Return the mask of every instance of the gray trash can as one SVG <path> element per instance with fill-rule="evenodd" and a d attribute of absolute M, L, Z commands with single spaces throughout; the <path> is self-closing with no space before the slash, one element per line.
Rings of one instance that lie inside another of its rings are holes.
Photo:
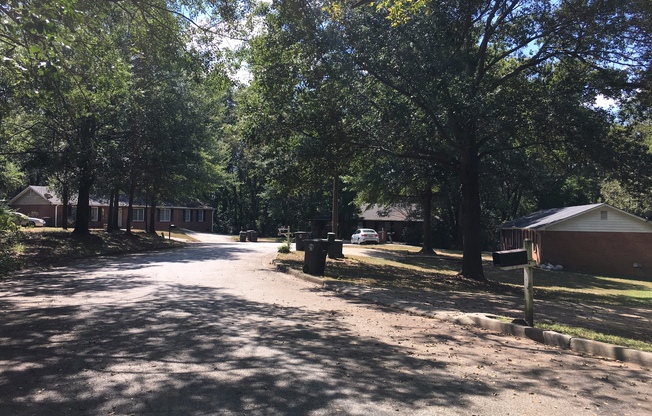
<path fill-rule="evenodd" d="M 240 231 L 239 236 L 239 241 L 242 242 L 246 242 L 247 236 L 247 232 L 243 231 Z"/>
<path fill-rule="evenodd" d="M 298 231 L 294 233 L 295 237 L 296 247 L 296 251 L 305 251 L 305 242 L 308 238 L 310 232 Z"/>
<path fill-rule="evenodd" d="M 326 259 L 328 249 L 328 241 L 321 239 L 307 239 L 305 242 L 305 250 L 303 272 L 313 275 L 320 276 L 324 275 Z"/>

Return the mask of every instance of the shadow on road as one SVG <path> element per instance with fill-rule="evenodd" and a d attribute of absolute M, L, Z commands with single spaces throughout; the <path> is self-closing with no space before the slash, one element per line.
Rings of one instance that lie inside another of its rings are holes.
<path fill-rule="evenodd" d="M 564 391 L 553 368 L 512 367 L 509 378 L 496 377 L 481 368 L 491 367 L 496 357 L 475 354 L 472 345 L 464 345 L 447 335 L 436 335 L 426 330 L 416 342 L 450 345 L 446 357 L 434 354 L 430 357 L 416 356 L 408 345 L 400 346 L 353 334 L 343 325 L 337 311 L 322 313 L 249 301 L 215 287 L 174 284 L 148 287 L 148 280 L 133 273 L 100 279 L 81 276 L 71 270 L 5 281 L 0 302 L 2 326 L 0 337 L 0 400 L 3 414 L 166 414 L 183 415 L 225 413 L 266 414 L 306 414 L 327 408 L 340 409 L 342 414 L 361 414 L 374 409 L 377 403 L 389 403 L 398 411 L 436 406 L 464 409 L 469 396 L 493 396 L 508 388 L 523 391 L 548 386 L 552 396 Z M 169 262 L 215 258 L 214 249 L 195 246 L 191 253 L 181 250 L 164 254 Z M 478 373 L 467 378 L 451 377 L 450 356 L 475 364 Z M 129 261 L 93 265 L 131 270 L 147 266 L 150 255 L 141 255 L 144 265 Z M 71 299 L 70 304 L 47 303 L 48 295 Z M 499 354 L 509 356 L 511 349 L 521 349 L 516 343 L 502 346 Z M 230 258 L 245 248 L 232 248 L 219 255 Z M 94 303 L 75 302 L 71 297 L 96 299 Z M 36 295 L 47 295 L 42 303 L 29 302 Z M 488 336 L 481 333 L 477 342 Z"/>

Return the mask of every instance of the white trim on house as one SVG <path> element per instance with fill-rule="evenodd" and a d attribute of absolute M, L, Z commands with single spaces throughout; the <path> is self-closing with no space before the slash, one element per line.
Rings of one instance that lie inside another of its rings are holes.
<path fill-rule="evenodd" d="M 132 210 L 132 217 L 133 217 L 132 221 L 137 222 L 144 222 L 145 218 L 145 208 L 138 207 L 134 207 Z"/>
<path fill-rule="evenodd" d="M 101 211 L 99 207 L 92 206 L 94 207 L 90 207 L 91 211 L 90 216 L 90 221 L 95 222 L 100 221 L 100 213 Z"/>
<path fill-rule="evenodd" d="M 172 209 L 170 208 L 159 208 L 159 222 L 171 222 L 171 215 Z"/>

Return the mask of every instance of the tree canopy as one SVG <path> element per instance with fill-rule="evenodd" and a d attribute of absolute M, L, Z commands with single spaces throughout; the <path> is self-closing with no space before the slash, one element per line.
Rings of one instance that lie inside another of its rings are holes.
<path fill-rule="evenodd" d="M 88 199 L 91 192 L 145 198 L 152 207 L 164 200 L 202 198 L 216 207 L 215 230 L 233 232 L 246 227 L 270 233 L 280 225 L 306 227 L 316 217 L 331 211 L 333 229 L 346 238 L 360 205 L 380 203 L 416 205 L 424 217 L 423 249 L 458 248 L 463 250 L 462 276 L 484 281 L 480 252 L 496 246 L 495 228 L 502 222 L 541 208 L 606 201 L 640 215 L 650 211 L 651 157 L 652 6 L 648 0 L 408 0 L 346 0 L 253 2 L 230 0 L 122 0 L 107 2 L 84 0 L 10 0 L 0 5 L 0 146 L 0 196 L 6 198 L 30 183 L 48 184 L 79 200 L 75 233 L 88 233 Z M 597 106 L 599 98 L 616 101 L 612 109 Z M 235 80 L 238 69 L 247 76 Z"/>

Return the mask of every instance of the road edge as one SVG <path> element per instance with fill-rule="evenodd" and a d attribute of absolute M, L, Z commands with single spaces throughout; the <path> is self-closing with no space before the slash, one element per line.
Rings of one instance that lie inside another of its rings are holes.
<path fill-rule="evenodd" d="M 571 351 L 580 354 L 585 354 L 613 360 L 637 364 L 645 367 L 652 368 L 652 353 L 624 347 L 603 342 L 571 336 L 538 328 L 501 321 L 489 314 L 481 313 L 471 313 L 424 310 L 396 300 L 390 301 L 375 295 L 370 295 L 356 285 L 329 284 L 328 280 L 317 276 L 313 276 L 287 267 L 272 260 L 275 270 L 314 284 L 321 285 L 324 289 L 363 299 L 404 311 L 412 314 L 424 316 L 466 326 L 473 325 L 482 328 L 518 337 L 527 338 L 545 345 Z"/>

